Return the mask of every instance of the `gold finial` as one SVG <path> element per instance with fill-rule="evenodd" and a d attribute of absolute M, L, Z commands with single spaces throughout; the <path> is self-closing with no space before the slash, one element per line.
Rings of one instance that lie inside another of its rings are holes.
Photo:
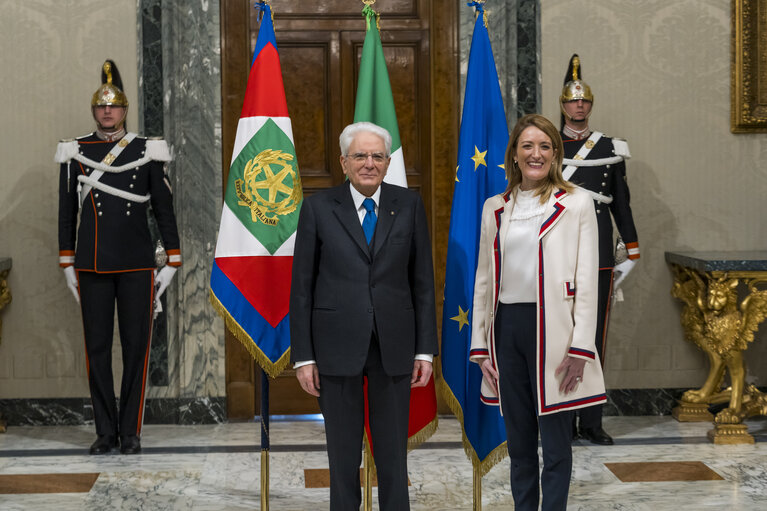
<path fill-rule="evenodd" d="M 105 62 L 103 66 L 103 70 L 107 77 L 107 84 L 112 84 L 111 64 L 107 61 L 108 62 Z"/>
<path fill-rule="evenodd" d="M 574 56 L 573 58 L 573 62 L 572 81 L 580 80 L 579 79 L 579 74 L 578 70 L 579 70 L 580 61 L 578 56 Z"/>
<path fill-rule="evenodd" d="M 372 6 L 376 1 L 377 0 L 362 0 L 363 4 L 364 4 L 368 6 Z"/>

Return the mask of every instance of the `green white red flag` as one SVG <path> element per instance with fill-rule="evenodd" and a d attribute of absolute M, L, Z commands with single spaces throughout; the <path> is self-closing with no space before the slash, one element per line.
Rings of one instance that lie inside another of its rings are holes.
<path fill-rule="evenodd" d="M 366 34 L 362 51 L 356 97 L 354 122 L 366 121 L 371 122 L 388 130 L 392 137 L 392 147 L 391 162 L 384 181 L 398 186 L 407 187 L 407 183 L 402 149 L 393 97 L 378 27 L 378 14 L 367 4 L 363 10 L 363 14 L 366 18 Z M 433 375 L 426 387 L 411 389 L 409 417 L 408 448 L 413 449 L 429 438 L 436 430 L 438 422 L 436 394 Z M 365 422 L 368 439 L 371 439 L 367 412 Z"/>

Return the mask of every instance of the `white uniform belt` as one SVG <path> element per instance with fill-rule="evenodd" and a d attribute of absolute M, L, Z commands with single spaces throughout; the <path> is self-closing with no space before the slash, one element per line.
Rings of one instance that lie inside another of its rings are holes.
<path fill-rule="evenodd" d="M 149 194 L 143 196 L 131 193 L 123 190 L 100 182 L 87 176 L 80 175 L 78 177 L 78 181 L 102 192 L 122 198 L 126 200 L 138 203 L 142 203 L 146 202 L 150 199 L 151 195 Z"/>
<path fill-rule="evenodd" d="M 610 164 L 619 163 L 625 159 L 621 156 L 614 156 L 612 157 L 597 159 L 582 160 L 578 159 L 571 159 L 563 158 L 563 165 L 569 166 L 571 165 L 577 167 L 587 167 L 600 166 Z"/>
<path fill-rule="evenodd" d="M 581 188 L 585 191 L 591 195 L 594 200 L 604 204 L 609 204 L 613 202 L 613 197 L 604 195 L 585 188 Z"/>

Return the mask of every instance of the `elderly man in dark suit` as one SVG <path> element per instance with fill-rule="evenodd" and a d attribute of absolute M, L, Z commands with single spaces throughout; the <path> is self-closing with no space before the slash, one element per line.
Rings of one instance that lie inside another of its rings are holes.
<path fill-rule="evenodd" d="M 378 477 L 380 510 L 409 510 L 407 479 L 407 448 L 410 387 L 425 386 L 432 373 L 432 357 L 437 351 L 433 270 L 429 233 L 423 204 L 418 193 L 383 182 L 390 161 L 391 137 L 386 130 L 370 123 L 361 122 L 346 126 L 340 137 L 341 155 L 340 162 L 349 181 L 306 198 L 300 212 L 293 262 L 290 308 L 291 351 L 299 382 L 305 391 L 317 397 L 325 420 L 331 484 L 331 510 L 359 510 L 361 499 L 359 475 L 364 416 L 363 377 L 367 377 L 372 439 Z"/>

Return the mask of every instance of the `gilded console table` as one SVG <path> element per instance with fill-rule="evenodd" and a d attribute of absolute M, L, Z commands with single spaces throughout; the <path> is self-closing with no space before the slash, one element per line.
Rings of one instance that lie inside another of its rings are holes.
<path fill-rule="evenodd" d="M 666 252 L 666 261 L 671 265 L 675 280 L 670 294 L 684 303 L 681 320 L 686 339 L 705 352 L 710 362 L 708 377 L 701 388 L 685 391 L 672 415 L 680 421 L 714 421 L 715 428 L 708 433 L 709 439 L 716 444 L 755 443 L 743 421 L 750 416 L 767 415 L 767 396 L 752 385 L 746 385 L 744 355 L 760 324 L 767 316 L 767 251 L 744 251 L 740 252 Z M 727 403 L 729 405 L 714 416 L 708 412 L 709 405 Z M 729 373 L 730 387 L 723 388 L 725 373 Z"/>
<path fill-rule="evenodd" d="M 0 258 L 0 312 L 11 302 L 12 298 L 10 289 L 7 283 L 7 278 L 12 265 L 12 260 L 9 258 Z M 6 430 L 6 423 L 2 418 L 2 414 L 0 410 L 0 433 L 4 433 Z M 0 315 L 0 342 L 2 339 L 2 318 Z"/>

